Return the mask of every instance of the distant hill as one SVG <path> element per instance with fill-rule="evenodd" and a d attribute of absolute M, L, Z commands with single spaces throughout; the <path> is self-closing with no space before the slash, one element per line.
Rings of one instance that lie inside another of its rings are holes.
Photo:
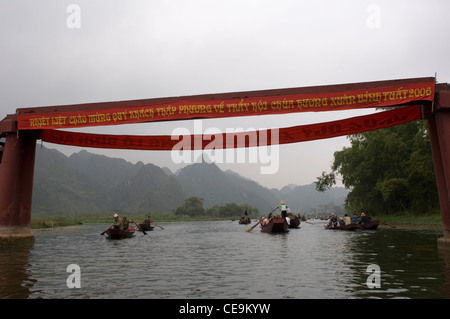
<path fill-rule="evenodd" d="M 121 210 L 127 212 L 169 211 L 183 203 L 185 196 L 179 184 L 173 176 L 169 176 L 160 168 L 152 164 L 145 164 L 141 162 L 133 164 L 123 160 L 90 153 L 83 150 L 68 157 L 55 150 L 37 147 L 32 210 L 34 215 L 48 215 L 73 214 L 78 212 L 97 213 Z"/>
<path fill-rule="evenodd" d="M 214 205 L 223 205 L 227 203 L 234 202 L 241 204 L 248 204 L 259 209 L 263 213 L 270 210 L 272 206 L 276 205 L 277 199 L 271 191 L 263 187 L 254 181 L 242 177 L 236 173 L 230 171 L 224 172 L 214 163 L 199 162 L 185 167 L 177 172 L 176 177 L 183 189 L 187 197 L 195 196 L 203 198 L 204 207 L 208 208 Z"/>
<path fill-rule="evenodd" d="M 315 191 L 314 184 L 303 186 L 289 185 L 280 190 L 269 189 L 250 179 L 241 176 L 231 170 L 223 171 L 216 165 L 203 162 L 193 164 L 180 169 L 174 174 L 167 168 L 161 168 L 152 164 L 144 164 L 140 162 L 133 164 L 124 160 L 93 154 L 83 150 L 68 157 L 58 151 L 37 146 L 33 198 L 33 216 L 51 216 L 81 212 L 86 213 L 99 213 L 121 211 L 129 213 L 170 212 L 184 203 L 184 199 L 193 196 L 202 197 L 205 208 L 228 203 L 248 204 L 259 209 L 261 215 L 271 211 L 283 198 L 294 212 L 311 213 L 322 210 L 326 207 L 343 205 L 347 192 L 344 188 L 334 188 L 323 193 Z"/>
<path fill-rule="evenodd" d="M 343 206 L 348 192 L 349 191 L 342 187 L 335 187 L 323 192 L 316 191 L 314 183 L 308 185 L 298 186 L 292 185 L 283 187 L 281 190 L 272 189 L 272 192 L 279 198 L 284 200 L 294 213 L 300 212 L 302 214 L 327 215 L 333 213 L 343 213 Z"/>
<path fill-rule="evenodd" d="M 57 151 L 39 147 L 38 146 L 36 154 L 32 207 L 32 212 L 33 216 L 48 215 L 55 215 L 69 213 L 91 211 L 97 212 L 103 210 L 103 206 L 106 199 L 106 190 L 101 184 L 97 182 L 96 177 L 79 171 L 71 166 L 67 157 Z"/>

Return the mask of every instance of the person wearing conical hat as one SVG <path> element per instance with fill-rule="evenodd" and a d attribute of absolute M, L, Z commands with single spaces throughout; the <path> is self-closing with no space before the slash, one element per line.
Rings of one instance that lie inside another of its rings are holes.
<path fill-rule="evenodd" d="M 283 200 L 280 201 L 280 206 L 279 206 L 281 214 L 282 219 L 287 217 L 287 206 L 285 201 Z"/>

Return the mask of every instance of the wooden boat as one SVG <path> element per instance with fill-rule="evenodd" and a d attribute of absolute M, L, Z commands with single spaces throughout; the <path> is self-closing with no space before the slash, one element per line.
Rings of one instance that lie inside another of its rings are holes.
<path fill-rule="evenodd" d="M 137 226 L 139 226 L 139 229 L 137 230 L 150 231 L 154 229 L 154 228 L 155 227 L 150 225 L 150 224 L 141 223 Z"/>
<path fill-rule="evenodd" d="M 117 239 L 128 238 L 133 237 L 135 232 L 135 228 L 133 226 L 129 226 L 129 230 L 113 229 L 109 229 L 106 231 L 106 235 L 107 233 L 109 239 Z"/>
<path fill-rule="evenodd" d="M 325 230 L 326 229 L 341 230 L 354 230 L 359 229 L 361 228 L 359 224 L 355 224 L 351 223 L 353 224 L 343 225 L 338 225 L 329 227 L 328 225 L 324 225 Z"/>
<path fill-rule="evenodd" d="M 376 230 L 380 222 L 379 220 L 373 220 L 368 223 L 362 224 L 352 224 L 354 223 L 347 225 L 340 225 L 333 227 L 328 227 L 328 225 L 324 225 L 324 228 L 327 229 L 348 230 L 355 230 L 359 229 L 370 230 Z"/>
<path fill-rule="evenodd" d="M 247 224 L 251 223 L 251 222 L 250 218 L 245 218 L 243 217 L 239 219 L 238 223 L 241 224 Z"/>
<path fill-rule="evenodd" d="M 300 225 L 301 221 L 299 220 L 301 219 L 295 216 L 289 216 L 288 214 L 288 216 L 290 220 L 289 224 L 289 228 L 294 228 L 298 229 Z"/>
<path fill-rule="evenodd" d="M 261 230 L 262 232 L 271 233 L 280 233 L 289 231 L 289 226 L 284 218 L 280 217 L 272 217 L 269 221 L 267 225 L 261 225 Z"/>
<path fill-rule="evenodd" d="M 362 229 L 368 229 L 373 230 L 377 229 L 378 226 L 380 222 L 379 220 L 373 220 L 368 223 L 362 224 L 358 224 L 360 225 Z"/>

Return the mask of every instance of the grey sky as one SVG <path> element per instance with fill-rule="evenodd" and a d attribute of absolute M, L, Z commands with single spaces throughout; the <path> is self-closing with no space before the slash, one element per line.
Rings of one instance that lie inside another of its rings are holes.
<path fill-rule="evenodd" d="M 0 0 L 0 118 L 22 107 L 127 100 L 160 97 L 335 84 L 431 76 L 437 71 L 438 82 L 450 82 L 450 43 L 448 39 L 450 28 L 450 2 L 445 0 L 417 1 L 343 1 L 245 0 L 109 1 L 34 1 Z M 222 169 L 230 168 L 267 186 L 279 188 L 290 183 L 302 185 L 311 183 L 324 171 L 329 171 L 334 152 L 349 144 L 345 137 L 280 146 L 280 167 L 277 174 L 263 175 L 258 164 L 219 164 Z M 228 127 L 282 127 L 333 120 L 368 113 L 368 111 L 309 113 L 285 116 L 263 116 L 203 121 L 203 127 L 217 127 L 223 130 Z M 83 129 L 79 131 L 115 134 L 171 134 L 173 129 L 182 126 L 192 129 L 192 121 L 182 121 Z M 173 163 L 169 152 L 148 152 L 88 149 L 88 151 L 168 167 L 175 170 L 183 165 Z M 81 149 L 73 147 L 62 147 L 46 143 L 47 147 L 56 148 L 70 154 Z M 75 11 L 67 10 L 72 3 L 80 9 L 79 19 L 75 21 Z M 79 28 L 71 24 L 79 21 Z"/>

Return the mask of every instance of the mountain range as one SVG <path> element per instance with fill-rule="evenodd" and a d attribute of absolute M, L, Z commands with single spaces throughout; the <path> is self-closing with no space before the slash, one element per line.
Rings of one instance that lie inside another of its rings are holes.
<path fill-rule="evenodd" d="M 168 168 L 140 162 L 133 164 L 124 160 L 91 153 L 83 150 L 68 156 L 58 151 L 37 145 L 32 208 L 33 216 L 71 215 L 77 213 L 102 213 L 120 210 L 131 213 L 170 212 L 183 204 L 186 198 L 196 196 L 202 198 L 205 208 L 230 203 L 247 204 L 257 208 L 262 215 L 276 207 L 281 199 L 285 200 L 293 212 L 312 214 L 327 213 L 328 209 L 341 210 L 348 192 L 345 188 L 336 187 L 322 193 L 316 191 L 314 184 L 301 186 L 288 185 L 280 189 L 269 189 L 250 179 L 230 170 L 224 171 L 214 164 L 205 162 L 195 163 L 180 169 L 174 173 Z"/>

